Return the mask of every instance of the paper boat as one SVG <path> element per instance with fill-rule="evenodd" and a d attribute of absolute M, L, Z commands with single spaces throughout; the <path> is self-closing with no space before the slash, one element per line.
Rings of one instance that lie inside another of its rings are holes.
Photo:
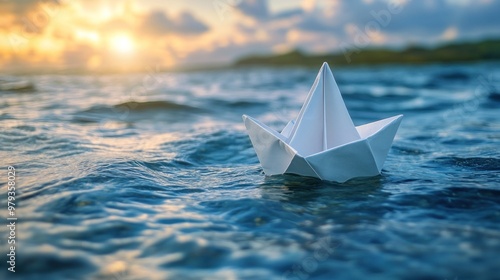
<path fill-rule="evenodd" d="M 243 115 L 243 119 L 251 141 L 260 162 L 266 175 L 274 175 L 287 173 L 315 177 L 323 180 L 343 182 L 356 177 L 366 177 L 379 175 L 403 116 L 400 115 L 359 126 L 354 126 L 332 73 L 327 63 L 324 63 L 321 68 L 303 106 L 296 119 L 290 121 L 280 133 L 251 117 Z"/>

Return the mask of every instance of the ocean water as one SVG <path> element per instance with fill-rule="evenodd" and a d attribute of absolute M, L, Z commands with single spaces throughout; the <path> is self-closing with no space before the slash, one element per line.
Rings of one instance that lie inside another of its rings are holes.
<path fill-rule="evenodd" d="M 242 123 L 241 114 L 248 114 L 279 130 L 297 114 L 319 69 L 298 68 L 282 69 L 260 68 L 181 73 L 148 72 L 136 74 L 79 75 L 75 74 L 0 75 L 0 116 L 1 202 L 0 253 L 1 279 L 375 279 L 497 279 L 500 263 L 500 63 L 475 63 L 473 64 L 332 68 L 354 122 L 358 125 L 399 114 L 405 115 L 381 175 L 340 184 L 291 175 L 265 177 Z M 8 272 L 7 169 L 9 165 L 16 169 L 16 273 Z"/>

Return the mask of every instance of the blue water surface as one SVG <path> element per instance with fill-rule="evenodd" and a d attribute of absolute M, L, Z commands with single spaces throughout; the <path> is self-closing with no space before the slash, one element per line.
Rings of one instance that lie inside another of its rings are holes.
<path fill-rule="evenodd" d="M 40 279 L 449 279 L 498 279 L 500 263 L 500 69 L 499 63 L 473 63 L 456 65 L 392 66 L 332 68 L 354 122 L 358 125 L 399 114 L 405 116 L 380 176 L 340 184 L 292 175 L 265 177 L 242 123 L 241 114 L 248 114 L 279 130 L 297 114 L 319 69 L 297 68 L 282 69 L 260 68 L 181 73 L 0 75 L 0 144 L 1 190 L 0 219 L 7 225 L 7 165 L 16 168 L 16 210 L 17 220 L 16 273 L 7 272 L 8 227 L 0 226 L 1 279 Z"/>

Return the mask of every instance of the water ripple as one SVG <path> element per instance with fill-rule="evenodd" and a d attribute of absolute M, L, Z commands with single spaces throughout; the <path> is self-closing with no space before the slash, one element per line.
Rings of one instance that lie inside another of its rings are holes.
<path fill-rule="evenodd" d="M 139 96 L 132 96 L 129 89 L 142 82 L 143 74 L 99 75 L 33 75 L 15 78 L 19 86 L 0 89 L 1 166 L 16 166 L 16 201 L 19 215 L 17 275 L 20 279 L 241 279 L 496 279 L 500 246 L 500 167 L 497 82 L 486 78 L 487 85 L 479 84 L 478 77 L 497 77 L 500 73 L 496 64 L 367 67 L 333 69 L 354 122 L 360 124 L 398 114 L 406 115 L 381 174 L 372 178 L 357 179 L 341 184 L 291 175 L 265 177 L 241 120 L 241 114 L 250 114 L 279 129 L 296 116 L 316 75 L 313 69 L 272 69 L 262 68 L 183 73 L 157 73 L 163 83 Z M 8 228 L 0 226 L 0 235 L 8 236 Z M 0 277 L 7 280 L 6 270 L 1 270 Z M 8 247 L 2 246 L 0 253 L 6 255 Z M 7 201 L 2 199 L 0 207 L 6 209 Z M 34 88 L 22 86 L 28 80 Z"/>

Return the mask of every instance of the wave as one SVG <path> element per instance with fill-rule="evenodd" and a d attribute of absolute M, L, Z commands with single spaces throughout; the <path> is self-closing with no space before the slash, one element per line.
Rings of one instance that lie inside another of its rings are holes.
<path fill-rule="evenodd" d="M 173 102 L 169 101 L 148 101 L 144 102 L 130 101 L 127 102 L 121 103 L 109 106 L 105 105 L 97 105 L 83 111 L 81 113 L 100 113 L 119 112 L 127 111 L 132 112 L 136 112 L 159 111 L 157 110 L 166 111 L 176 111 L 195 112 L 204 111 L 199 108 Z"/>
<path fill-rule="evenodd" d="M 113 105 L 96 105 L 82 111 L 75 113 L 73 121 L 80 123 L 93 123 L 101 121 L 103 119 L 117 119 L 130 121 L 134 121 L 142 119 L 148 119 L 154 116 L 161 115 L 171 116 L 170 121 L 179 121 L 186 117 L 198 114 L 205 112 L 205 110 L 200 108 L 168 101 L 149 101 L 143 102 L 130 101 Z"/>
<path fill-rule="evenodd" d="M 112 106 L 115 108 L 126 108 L 131 111 L 135 111 L 140 112 L 140 111 L 159 110 L 172 110 L 193 111 L 202 111 L 198 108 L 194 107 L 188 105 L 180 104 L 168 101 L 150 101 L 142 102 L 130 101 L 119 104 Z"/>
<path fill-rule="evenodd" d="M 219 99 L 210 99 L 209 102 L 213 105 L 217 106 L 221 106 L 233 108 L 241 108 L 260 107 L 266 107 L 268 104 L 268 102 L 249 100 L 234 100 L 234 101 Z"/>
<path fill-rule="evenodd" d="M 435 75 L 435 78 L 442 80 L 453 81 L 465 81 L 470 79 L 469 73 L 468 75 L 467 73 L 460 71 L 452 71 L 448 72 L 445 72 Z"/>
<path fill-rule="evenodd" d="M 500 92 L 491 91 L 488 96 L 488 99 L 492 101 L 499 102 L 500 102 Z"/>
<path fill-rule="evenodd" d="M 356 101 L 366 102 L 368 104 L 379 103 L 396 102 L 400 102 L 413 100 L 419 97 L 415 95 L 406 94 L 388 93 L 377 94 L 370 92 L 353 92 L 349 94 L 345 94 L 344 98 L 347 101 L 351 100 Z"/>
<path fill-rule="evenodd" d="M 430 80 L 426 83 L 424 85 L 425 88 L 429 88 L 433 89 L 447 87 L 450 83 L 454 84 L 459 83 L 463 83 L 467 82 L 471 79 L 470 75 L 464 72 L 458 71 L 453 71 L 449 72 L 445 72 L 436 74 L 432 76 Z"/>
<path fill-rule="evenodd" d="M 496 158 L 471 157 L 470 158 L 454 157 L 442 157 L 436 159 L 436 161 L 451 166 L 461 168 L 465 168 L 482 171 L 496 171 L 500 170 L 500 159 Z"/>
<path fill-rule="evenodd" d="M 186 162 L 194 166 L 217 165 L 222 165 L 248 163 L 257 163 L 248 136 L 243 133 L 237 133 L 225 130 L 220 130 L 208 133 L 202 133 L 189 140 L 183 140 L 179 142 L 172 142 L 165 145 L 164 147 L 178 152 L 180 157 L 176 159 Z"/>
<path fill-rule="evenodd" d="M 33 92 L 37 89 L 35 89 L 35 86 L 31 81 L 23 80 L 20 80 L 16 81 L 0 81 L 0 91 L 13 92 Z"/>

